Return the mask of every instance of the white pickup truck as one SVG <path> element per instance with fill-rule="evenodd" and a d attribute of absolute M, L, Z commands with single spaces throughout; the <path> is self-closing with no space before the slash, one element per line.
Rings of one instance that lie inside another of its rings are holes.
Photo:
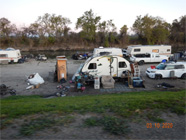
<path fill-rule="evenodd" d="M 143 65 L 145 63 L 151 63 L 158 62 L 162 62 L 162 60 L 168 61 L 168 57 L 164 55 L 159 55 L 159 53 L 148 53 L 144 54 L 137 54 L 130 57 L 130 61 L 135 62 L 136 62 L 140 65 Z"/>

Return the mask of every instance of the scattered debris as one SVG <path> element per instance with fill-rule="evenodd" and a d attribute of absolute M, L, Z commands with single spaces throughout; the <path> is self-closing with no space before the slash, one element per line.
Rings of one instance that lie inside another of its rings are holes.
<path fill-rule="evenodd" d="M 28 85 L 30 85 L 26 88 L 27 90 L 30 89 L 39 88 L 41 83 L 42 85 L 44 82 L 44 80 L 38 73 L 34 74 L 36 73 L 32 74 L 31 75 L 27 77 L 28 81 Z"/>
<path fill-rule="evenodd" d="M 43 84 L 44 83 L 44 79 L 37 73 L 33 73 L 35 74 L 30 74 L 32 75 L 28 76 L 28 82 L 33 85 Z"/>
<path fill-rule="evenodd" d="M 81 53 L 77 52 L 76 53 L 72 55 L 72 58 L 75 60 L 81 60 L 86 59 L 92 55 L 91 53 L 85 53 L 79 54 Z"/>
<path fill-rule="evenodd" d="M 90 78 L 88 73 L 79 73 L 81 74 L 77 74 L 75 78 L 75 86 L 77 90 L 78 91 L 79 91 L 83 92 L 85 89 L 85 85 L 90 83 L 88 81 L 91 77 Z"/>
<path fill-rule="evenodd" d="M 143 80 L 139 77 L 132 77 L 133 85 L 133 87 L 144 87 Z"/>
<path fill-rule="evenodd" d="M 70 86 L 65 86 L 61 84 L 62 85 L 57 86 L 57 89 L 60 90 L 56 93 L 54 94 L 59 97 L 63 97 L 67 95 L 68 93 L 66 92 L 69 92 Z"/>
<path fill-rule="evenodd" d="M 12 95 L 16 95 L 16 90 L 12 89 L 13 88 L 8 87 L 4 84 L 1 84 L 0 87 L 0 95 L 4 95 L 8 94 L 8 93 Z"/>
<path fill-rule="evenodd" d="M 158 84 L 157 87 L 160 88 L 174 88 L 174 86 L 170 84 L 166 83 L 160 83 L 162 84 Z"/>
<path fill-rule="evenodd" d="M 40 84 L 36 84 L 38 85 L 31 85 L 26 88 L 27 90 L 30 89 L 39 88 Z"/>
<path fill-rule="evenodd" d="M 37 55 L 35 59 L 38 61 L 46 61 L 47 59 L 47 57 L 43 54 L 41 55 L 40 53 L 38 56 Z"/>

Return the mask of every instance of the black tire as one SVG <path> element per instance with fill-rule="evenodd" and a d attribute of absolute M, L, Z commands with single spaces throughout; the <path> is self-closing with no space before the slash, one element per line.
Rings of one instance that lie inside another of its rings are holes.
<path fill-rule="evenodd" d="M 162 79 L 162 75 L 161 74 L 157 74 L 156 76 L 155 74 L 155 79 Z"/>
<path fill-rule="evenodd" d="M 143 65 L 144 63 L 144 61 L 142 60 L 138 62 L 139 65 Z"/>
<path fill-rule="evenodd" d="M 181 77 L 181 78 L 186 80 L 186 73 L 184 73 Z"/>

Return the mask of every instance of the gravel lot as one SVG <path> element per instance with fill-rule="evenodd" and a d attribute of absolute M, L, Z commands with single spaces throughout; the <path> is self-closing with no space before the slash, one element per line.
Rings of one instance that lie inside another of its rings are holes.
<path fill-rule="evenodd" d="M 56 127 L 37 132 L 34 136 L 30 137 L 23 137 L 18 135 L 18 131 L 24 119 L 19 117 L 16 121 L 15 119 L 13 124 L 2 130 L 1 137 L 3 139 L 185 139 L 185 115 L 177 116 L 179 115 L 172 113 L 168 112 L 163 114 L 159 117 L 166 120 L 166 122 L 175 124 L 172 129 L 152 128 L 146 128 L 146 123 L 151 122 L 148 120 L 139 120 L 139 122 L 130 122 L 130 127 L 131 131 L 127 136 L 122 136 L 112 135 L 103 131 L 100 127 L 96 127 L 90 128 L 82 127 L 82 121 L 86 118 L 92 116 L 96 116 L 96 114 L 74 114 L 76 121 L 68 126 L 64 126 Z M 60 83 L 53 83 L 53 74 L 55 69 L 56 61 L 55 59 L 49 59 L 49 60 L 42 62 L 31 60 L 28 62 L 21 64 L 0 65 L 0 84 L 5 84 L 12 87 L 17 91 L 17 95 L 49 95 L 53 94 L 57 91 L 56 87 Z M 156 80 L 147 78 L 145 74 L 145 70 L 153 64 L 146 64 L 140 67 L 141 75 L 145 82 L 144 81 L 145 88 L 138 88 L 130 89 L 121 82 L 116 82 L 116 86 L 125 86 L 124 90 L 121 92 L 136 91 L 143 91 L 162 90 L 166 91 L 177 90 L 185 89 L 186 85 L 185 80 L 179 79 L 168 79 Z M 27 80 L 26 76 L 37 72 L 45 79 L 45 83 L 41 85 L 38 89 L 34 89 L 26 90 L 27 84 Z M 67 64 L 68 70 L 68 79 L 71 79 L 72 76 L 76 71 L 81 63 L 85 61 L 68 60 Z M 95 90 L 92 86 L 86 88 L 85 92 L 79 92 L 71 91 L 68 96 L 73 96 L 91 94 L 100 94 L 105 93 L 100 90 Z M 166 89 L 157 88 L 156 85 L 165 82 L 171 84 L 175 86 L 174 88 Z M 106 93 L 114 93 L 118 92 L 117 88 L 110 90 Z M 11 96 L 7 95 L 3 97 Z M 65 83 L 69 85 L 69 83 Z"/>
<path fill-rule="evenodd" d="M 18 64 L 0 65 L 0 80 L 1 78 L 0 84 L 4 84 L 13 88 L 17 91 L 17 95 L 49 95 L 53 94 L 57 91 L 56 86 L 60 84 L 58 83 L 53 82 L 53 74 L 55 70 L 56 60 L 54 59 L 49 59 L 46 61 L 35 61 L 34 59 L 30 59 L 29 61 L 22 64 Z M 123 88 L 122 92 L 135 91 L 141 91 L 148 90 L 146 91 L 159 90 L 176 90 L 185 89 L 186 85 L 185 80 L 181 79 L 164 79 L 158 80 L 150 79 L 146 77 L 145 70 L 152 65 L 158 65 L 156 64 L 146 64 L 141 66 L 140 67 L 141 75 L 144 80 L 144 82 L 145 88 L 138 88 L 130 89 L 127 87 L 122 83 L 116 82 L 116 86 L 118 84 L 125 86 L 127 88 Z M 40 74 L 44 79 L 45 83 L 41 85 L 38 89 L 34 89 L 26 90 L 27 84 L 27 80 L 26 76 L 28 76 L 33 73 L 37 73 L 36 72 Z M 84 62 L 83 60 L 74 60 L 70 59 L 67 61 L 68 75 L 68 79 L 69 81 L 78 68 L 80 64 Z M 86 88 L 85 92 L 81 93 L 73 92 L 71 92 L 67 95 L 78 95 L 93 94 L 97 94 L 104 93 L 103 90 L 94 90 L 93 88 L 93 84 L 92 86 L 86 87 Z M 166 89 L 157 88 L 156 85 L 165 82 L 175 86 L 174 88 Z M 109 91 L 106 92 L 117 92 L 119 91 L 113 89 Z M 65 84 L 70 85 L 68 82 Z M 7 94 L 5 97 L 8 96 Z"/>

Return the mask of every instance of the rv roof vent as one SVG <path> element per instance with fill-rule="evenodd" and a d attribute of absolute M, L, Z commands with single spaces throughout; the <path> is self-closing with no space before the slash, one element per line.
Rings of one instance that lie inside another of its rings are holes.
<path fill-rule="evenodd" d="M 102 46 L 98 47 L 101 48 L 105 48 Z"/>

